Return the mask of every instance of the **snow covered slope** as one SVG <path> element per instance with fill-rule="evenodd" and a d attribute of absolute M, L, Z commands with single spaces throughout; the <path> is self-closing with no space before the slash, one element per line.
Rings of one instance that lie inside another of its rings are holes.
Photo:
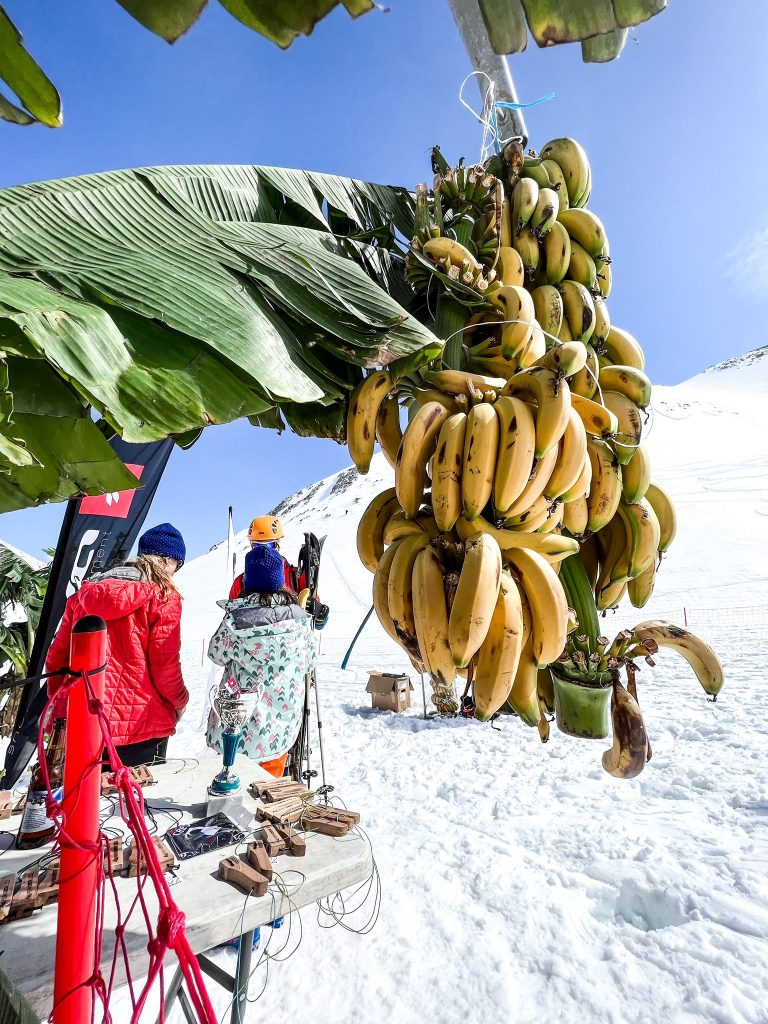
<path fill-rule="evenodd" d="M 605 742 L 573 740 L 553 730 L 549 745 L 514 719 L 500 719 L 498 729 L 469 720 L 424 721 L 417 677 L 412 710 L 402 716 L 371 712 L 365 686 L 367 669 L 410 669 L 405 659 L 372 619 L 344 672 L 338 664 L 369 603 L 371 577 L 356 559 L 355 532 L 359 515 L 376 490 L 391 483 L 392 473 L 379 454 L 364 479 L 351 470 L 311 485 L 282 504 L 287 554 L 294 558 L 304 529 L 327 535 L 320 590 L 333 611 L 322 642 L 319 676 L 327 763 L 338 794 L 362 815 L 381 874 L 383 901 L 378 925 L 368 936 L 320 929 L 309 911 L 303 914 L 303 944 L 288 963 L 274 963 L 257 1014 L 328 1024 L 466 1024 L 523 1024 L 545 1020 L 577 1024 L 767 1024 L 768 928 L 768 698 L 764 676 L 768 622 L 768 443 L 768 356 L 762 349 L 670 388 L 656 388 L 649 442 L 657 478 L 675 497 L 680 520 L 678 537 L 661 570 L 656 595 L 641 616 L 684 617 L 715 645 L 725 665 L 727 683 L 717 703 L 708 702 L 685 663 L 664 651 L 641 677 L 641 699 L 655 756 L 635 782 L 613 781 L 600 767 Z M 208 670 L 200 665 L 201 639 L 210 635 L 220 618 L 214 602 L 227 588 L 224 544 L 186 566 L 179 577 L 185 593 L 185 655 L 194 699 L 170 751 L 187 757 L 204 746 L 198 726 Z M 638 619 L 631 608 L 606 620 L 606 634 Z M 260 967 L 251 987 L 256 996 L 265 977 Z M 212 988 L 219 1010 L 226 1007 L 225 993 Z M 282 946 L 284 931 L 275 933 L 272 949 Z"/>

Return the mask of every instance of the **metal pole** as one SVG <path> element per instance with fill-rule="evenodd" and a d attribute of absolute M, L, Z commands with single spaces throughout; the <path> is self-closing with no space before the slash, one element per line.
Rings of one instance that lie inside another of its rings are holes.
<path fill-rule="evenodd" d="M 519 102 L 506 57 L 495 53 L 491 45 L 478 0 L 449 0 L 450 7 L 471 62 L 475 70 L 485 73 L 493 83 L 495 99 L 515 103 Z M 527 145 L 528 135 L 522 111 L 500 108 L 496 114 L 501 138 L 519 137 L 523 148 Z M 481 99 L 485 98 L 484 81 L 479 80 Z"/>

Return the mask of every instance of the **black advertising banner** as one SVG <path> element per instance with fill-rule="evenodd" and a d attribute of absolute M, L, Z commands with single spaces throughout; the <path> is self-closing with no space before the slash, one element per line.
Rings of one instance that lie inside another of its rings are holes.
<path fill-rule="evenodd" d="M 142 444 L 129 443 L 116 436 L 110 442 L 117 455 L 141 481 L 142 488 L 73 500 L 68 503 L 57 546 L 45 599 L 28 669 L 29 677 L 43 674 L 47 652 L 62 616 L 67 599 L 83 581 L 118 564 L 126 559 L 142 527 L 174 445 L 170 439 Z M 28 686 L 23 690 L 14 730 L 5 758 L 5 775 L 0 782 L 3 789 L 12 788 L 33 755 L 39 718 L 45 705 L 45 687 Z"/>

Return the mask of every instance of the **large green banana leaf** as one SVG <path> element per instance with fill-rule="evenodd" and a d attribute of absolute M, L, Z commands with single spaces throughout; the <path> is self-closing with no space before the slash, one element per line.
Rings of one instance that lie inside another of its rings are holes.
<path fill-rule="evenodd" d="M 39 1015 L 34 1012 L 23 995 L 4 973 L 0 970 L 0 1024 L 38 1024 Z"/>
<path fill-rule="evenodd" d="M 480 6 L 492 45 L 497 53 L 504 54 L 523 51 L 526 47 L 528 29 L 539 46 L 578 42 L 582 42 L 582 57 L 585 62 L 607 62 L 619 56 L 626 40 L 627 30 L 651 18 L 665 9 L 669 0 L 480 0 Z"/>
<path fill-rule="evenodd" d="M 18 186 L 0 191 L 0 356 L 5 355 L 10 377 L 0 369 L 0 511 L 102 489 L 117 490 L 133 484 L 93 421 L 92 411 L 128 441 L 146 441 L 187 434 L 206 426 L 247 416 L 254 423 L 342 440 L 347 399 L 367 368 L 400 361 L 412 369 L 438 352 L 436 338 L 405 307 L 413 295 L 404 278 L 400 238 L 413 234 L 413 202 L 407 190 L 303 171 L 251 166 L 196 166 L 128 170 Z M 51 408 L 33 409 L 33 380 L 48 388 Z"/>

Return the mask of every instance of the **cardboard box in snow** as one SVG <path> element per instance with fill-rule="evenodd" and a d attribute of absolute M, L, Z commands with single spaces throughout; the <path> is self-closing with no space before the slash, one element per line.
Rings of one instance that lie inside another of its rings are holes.
<path fill-rule="evenodd" d="M 414 689 L 408 676 L 390 673 L 369 672 L 369 681 L 365 690 L 372 695 L 372 708 L 384 710 L 389 710 L 400 713 L 411 706 L 410 692 Z"/>

